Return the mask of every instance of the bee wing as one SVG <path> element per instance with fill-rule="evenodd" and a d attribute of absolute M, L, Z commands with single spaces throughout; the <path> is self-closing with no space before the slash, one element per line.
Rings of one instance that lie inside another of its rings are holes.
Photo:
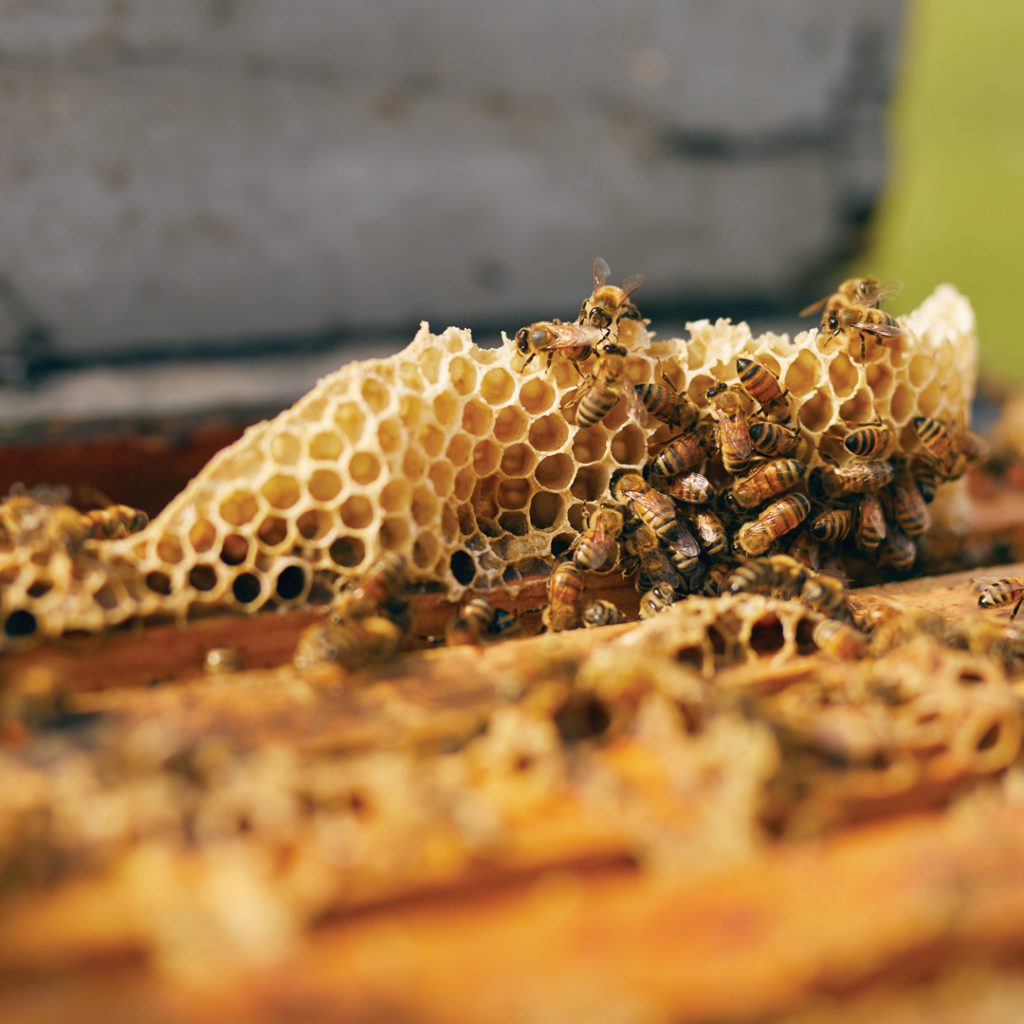
<path fill-rule="evenodd" d="M 1004 577 L 994 576 L 976 576 L 971 579 L 972 588 L 976 594 L 985 590 L 989 586 L 1000 581 Z"/>
<path fill-rule="evenodd" d="M 828 300 L 830 296 L 825 296 L 800 310 L 799 316 L 803 317 L 808 316 L 816 312 L 822 308 Z"/>
<path fill-rule="evenodd" d="M 637 394 L 636 386 L 628 379 L 622 390 L 628 413 L 631 418 L 635 420 L 642 426 L 647 426 L 650 420 L 648 412 Z"/>
<path fill-rule="evenodd" d="M 902 291 L 903 283 L 898 280 L 892 280 L 880 283 L 878 287 L 872 291 L 869 297 L 872 302 L 877 303 L 888 298 L 894 297 Z"/>
<path fill-rule="evenodd" d="M 671 544 L 673 548 L 689 557 L 700 556 L 701 550 L 697 542 L 685 525 L 678 521 L 672 535 Z"/>
<path fill-rule="evenodd" d="M 622 283 L 621 288 L 624 294 L 624 298 L 627 298 L 641 287 L 645 280 L 644 274 L 635 274 L 626 278 Z"/>
<path fill-rule="evenodd" d="M 552 328 L 555 340 L 544 346 L 544 351 L 576 347 L 580 345 L 597 345 L 605 336 L 605 332 L 601 329 L 585 325 L 567 324 L 560 324 Z"/>
<path fill-rule="evenodd" d="M 886 324 L 875 324 L 857 321 L 850 325 L 852 328 L 866 331 L 880 337 L 893 338 L 901 336 L 903 332 L 899 327 Z"/>
<path fill-rule="evenodd" d="M 601 287 L 605 285 L 611 273 L 609 265 L 602 257 L 599 256 L 594 259 L 592 266 L 592 271 L 595 288 Z"/>

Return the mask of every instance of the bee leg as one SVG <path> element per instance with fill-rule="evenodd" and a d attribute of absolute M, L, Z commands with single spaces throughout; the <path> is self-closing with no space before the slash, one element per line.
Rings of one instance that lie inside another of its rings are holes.
<path fill-rule="evenodd" d="M 1013 622 L 1017 616 L 1021 608 L 1024 603 L 1024 595 L 1023 593 L 1016 603 L 1013 609 L 1010 617 L 1010 621 Z"/>

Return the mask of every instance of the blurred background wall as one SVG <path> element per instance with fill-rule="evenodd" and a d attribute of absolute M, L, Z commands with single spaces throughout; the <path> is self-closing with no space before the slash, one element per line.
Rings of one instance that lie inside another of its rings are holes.
<path fill-rule="evenodd" d="M 0 0 L 0 376 L 0 420 L 30 420 L 48 409 L 73 417 L 283 405 L 344 360 L 404 345 L 420 319 L 471 326 L 485 340 L 538 316 L 572 316 L 589 287 L 589 262 L 604 254 L 617 276 L 645 272 L 641 307 L 663 332 L 692 316 L 732 315 L 783 322 L 854 263 L 906 281 L 897 309 L 915 302 L 938 280 L 952 279 L 976 296 L 987 337 L 1010 328 L 1005 289 L 1022 220 L 1019 32 L 1024 14 L 1013 0 L 971 7 L 922 0 L 910 6 L 906 33 L 902 0 L 642 0 L 578 4 L 389 0 L 367 4 L 312 0 Z M 892 84 L 899 81 L 895 117 L 886 131 Z"/>

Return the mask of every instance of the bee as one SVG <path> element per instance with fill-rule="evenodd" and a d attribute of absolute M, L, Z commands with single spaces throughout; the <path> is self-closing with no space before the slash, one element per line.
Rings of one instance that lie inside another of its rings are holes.
<path fill-rule="evenodd" d="M 826 618 L 819 622 L 815 627 L 812 634 L 812 640 L 820 651 L 835 660 L 846 661 L 858 660 L 864 655 L 867 643 L 867 637 L 853 625 L 841 620 Z"/>
<path fill-rule="evenodd" d="M 149 523 L 149 517 L 145 512 L 122 504 L 116 504 L 82 513 L 81 516 L 87 537 L 91 539 L 116 539 L 126 537 L 143 529 Z"/>
<path fill-rule="evenodd" d="M 445 641 L 450 646 L 479 644 L 486 635 L 490 633 L 495 622 L 497 611 L 485 598 L 475 597 L 462 605 L 446 629 Z"/>
<path fill-rule="evenodd" d="M 43 543 L 48 547 L 65 549 L 73 555 L 89 537 L 85 518 L 76 510 L 63 502 L 55 495 L 40 495 L 13 490 L 0 504 L 0 537 L 5 548 L 12 550 L 26 545 Z"/>
<path fill-rule="evenodd" d="M 629 617 L 611 602 L 607 600 L 598 600 L 588 604 L 584 609 L 582 615 L 582 620 L 585 628 L 594 628 L 608 625 L 619 624 L 629 621 Z"/>
<path fill-rule="evenodd" d="M 723 383 L 709 389 L 706 396 L 710 404 L 718 426 L 718 437 L 723 467 L 729 473 L 735 474 L 744 470 L 750 458 L 752 447 L 747 416 L 742 404 L 736 394 Z"/>
<path fill-rule="evenodd" d="M 336 620 L 353 616 L 365 615 L 382 610 L 398 599 L 406 585 L 406 562 L 403 556 L 387 551 L 360 577 L 355 587 L 340 594 L 332 611 Z"/>
<path fill-rule="evenodd" d="M 808 531 L 799 531 L 789 546 L 788 554 L 806 568 L 815 571 L 819 569 L 821 564 L 820 549 L 817 541 Z"/>
<path fill-rule="evenodd" d="M 788 405 L 785 401 L 789 391 L 783 392 L 775 375 L 759 362 L 750 358 L 739 357 L 736 361 L 736 368 L 740 384 L 749 397 L 760 405 L 761 413 L 765 414 L 774 407 L 784 405 L 788 414 Z"/>
<path fill-rule="evenodd" d="M 966 470 L 967 466 L 983 457 L 984 446 L 980 439 L 965 429 L 961 429 L 955 436 L 952 429 L 941 421 L 931 417 L 918 417 L 913 420 L 913 426 L 919 441 L 932 458 L 933 464 L 940 476 L 947 480 L 958 479 Z"/>
<path fill-rule="evenodd" d="M 542 620 L 544 627 L 551 632 L 558 632 L 574 628 L 579 625 L 579 607 L 584 585 L 583 573 L 573 561 L 563 561 L 557 565 L 549 578 L 548 587 L 548 604 L 543 613 Z"/>
<path fill-rule="evenodd" d="M 871 460 L 877 458 L 888 445 L 890 438 L 890 432 L 888 428 L 880 424 L 867 424 L 847 434 L 843 440 L 843 446 L 850 455 L 865 460 Z"/>
<path fill-rule="evenodd" d="M 515 335 L 514 342 L 517 352 L 528 357 L 523 364 L 524 371 L 536 356 L 544 354 L 550 367 L 554 352 L 559 352 L 576 366 L 596 354 L 599 346 L 609 339 L 608 331 L 587 325 L 567 324 L 559 320 L 535 322 L 518 330 Z"/>
<path fill-rule="evenodd" d="M 860 340 L 860 361 L 865 362 L 868 337 L 874 338 L 879 344 L 883 344 L 885 339 L 895 339 L 904 333 L 895 319 L 880 309 L 851 306 L 829 314 L 823 332 L 828 334 L 828 342 L 832 342 L 841 336 L 849 337 L 851 341 L 856 339 Z"/>
<path fill-rule="evenodd" d="M 913 474 L 905 464 L 901 469 L 892 488 L 892 515 L 899 527 L 907 537 L 916 537 L 926 533 L 931 524 L 929 510 Z"/>
<path fill-rule="evenodd" d="M 753 449 L 760 455 L 771 457 L 783 457 L 794 453 L 799 446 L 800 434 L 798 430 L 785 427 L 779 424 L 761 420 L 755 420 L 749 424 L 749 433 Z"/>
<path fill-rule="evenodd" d="M 616 404 L 620 397 L 625 399 L 631 416 L 641 422 L 646 422 L 646 413 L 628 378 L 626 360 L 628 353 L 625 348 L 609 343 L 602 348 L 596 368 L 570 399 L 570 403 L 576 403 L 575 423 L 582 428 L 593 426 L 602 421 Z"/>
<path fill-rule="evenodd" d="M 310 626 L 301 634 L 293 658 L 293 663 L 301 669 L 324 663 L 334 663 L 351 670 L 389 660 L 397 654 L 404 638 L 403 627 L 385 615 L 372 614 L 361 618 L 351 618 L 338 621 L 330 618 L 327 623 Z"/>
<path fill-rule="evenodd" d="M 699 505 L 706 504 L 714 498 L 715 494 L 714 487 L 706 477 L 698 473 L 686 473 L 672 478 L 662 485 L 660 489 L 677 500 L 688 504 Z"/>
<path fill-rule="evenodd" d="M 844 583 L 836 576 L 822 572 L 811 572 L 801 588 L 800 599 L 807 607 L 828 617 L 849 619 L 850 615 L 847 600 L 847 592 Z"/>
<path fill-rule="evenodd" d="M 688 517 L 694 529 L 697 539 L 704 554 L 708 559 L 713 560 L 723 557 L 728 549 L 728 538 L 724 524 L 716 513 L 707 509 L 700 509 L 691 513 Z"/>
<path fill-rule="evenodd" d="M 719 596 L 725 589 L 727 582 L 733 571 L 732 567 L 722 561 L 711 566 L 703 581 L 702 592 L 704 596 L 713 597 Z"/>
<path fill-rule="evenodd" d="M 726 495 L 727 504 L 735 508 L 751 509 L 756 507 L 780 493 L 794 486 L 802 478 L 806 471 L 804 463 L 794 459 L 781 459 L 767 462 L 742 479 L 736 481 Z"/>
<path fill-rule="evenodd" d="M 886 540 L 880 549 L 879 563 L 900 572 L 905 572 L 912 568 L 917 556 L 916 544 L 898 529 L 889 529 Z"/>
<path fill-rule="evenodd" d="M 840 495 L 863 493 L 878 491 L 889 485 L 894 477 L 894 465 L 888 461 L 875 461 L 852 464 L 844 467 L 818 467 L 812 472 L 809 483 L 812 493 L 833 497 Z"/>
<path fill-rule="evenodd" d="M 818 516 L 811 525 L 811 532 L 817 540 L 827 543 L 838 543 L 847 537 L 854 524 L 854 513 L 848 508 L 836 508 L 827 511 Z"/>
<path fill-rule="evenodd" d="M 606 564 L 623 529 L 624 519 L 621 510 L 607 504 L 603 504 L 588 512 L 585 524 L 585 531 L 572 543 L 573 559 L 577 566 L 584 570 L 597 571 Z"/>
<path fill-rule="evenodd" d="M 873 494 L 864 494 L 859 503 L 855 536 L 856 543 L 863 551 L 876 551 L 887 536 L 887 526 L 880 500 Z"/>
<path fill-rule="evenodd" d="M 748 554 L 755 556 L 763 554 L 777 539 L 798 527 L 810 512 L 810 503 L 805 495 L 794 494 L 782 498 L 767 506 L 754 521 L 743 524 L 737 534 L 737 542 L 741 549 Z"/>
<path fill-rule="evenodd" d="M 641 596 L 639 614 L 642 619 L 650 618 L 662 612 L 675 603 L 675 595 L 673 590 L 664 584 L 658 583 Z"/>
<path fill-rule="evenodd" d="M 240 655 L 235 649 L 225 646 L 215 646 L 206 651 L 203 662 L 204 671 L 208 674 L 214 675 L 237 672 L 244 669 L 244 664 Z"/>
<path fill-rule="evenodd" d="M 707 430 L 701 427 L 692 430 L 665 443 L 651 462 L 650 471 L 657 475 L 665 477 L 676 477 L 697 467 L 707 458 L 710 438 Z"/>
<path fill-rule="evenodd" d="M 1024 576 L 1001 578 L 987 583 L 980 589 L 978 603 L 979 607 L 986 609 L 1002 608 L 1012 603 L 1014 604 L 1010 617 L 1010 621 L 1014 621 L 1024 601 Z"/>
<path fill-rule="evenodd" d="M 611 272 L 607 263 L 602 257 L 596 257 L 592 265 L 594 287 L 590 296 L 583 302 L 577 320 L 577 324 L 590 326 L 601 330 L 610 331 L 623 318 L 640 320 L 640 314 L 636 307 L 630 300 L 630 296 L 638 290 L 644 282 L 644 276 L 640 274 L 629 276 L 620 286 L 608 285 L 607 281 Z"/>
<path fill-rule="evenodd" d="M 700 548 L 697 542 L 687 528 L 681 523 L 677 522 L 673 530 L 661 536 L 662 542 L 666 545 L 670 559 L 677 570 L 685 576 L 690 576 L 698 566 L 700 555 Z"/>
<path fill-rule="evenodd" d="M 671 499 L 655 490 L 638 473 L 627 471 L 613 477 L 611 486 L 613 498 L 621 504 L 626 504 L 636 517 L 647 525 L 659 536 L 667 536 L 676 525 L 676 516 L 675 505 Z"/>
<path fill-rule="evenodd" d="M 647 590 L 659 583 L 674 590 L 682 584 L 679 574 L 668 557 L 659 544 L 658 536 L 645 523 L 638 523 L 630 533 L 626 541 L 627 548 L 636 563 L 637 585 L 640 590 Z"/>
<path fill-rule="evenodd" d="M 875 307 L 885 298 L 897 293 L 900 287 L 896 282 L 883 283 L 872 277 L 847 279 L 841 283 L 835 292 L 820 299 L 801 310 L 799 316 L 807 316 L 824 307 L 821 324 L 822 332 L 826 329 L 829 316 L 833 313 L 852 306 Z"/>
<path fill-rule="evenodd" d="M 698 411 L 695 405 L 673 385 L 667 376 L 663 371 L 661 383 L 649 383 L 635 386 L 634 390 L 641 403 L 651 416 L 677 429 L 688 430 L 698 419 Z"/>
<path fill-rule="evenodd" d="M 925 460 L 915 459 L 911 465 L 911 469 L 914 481 L 925 503 L 930 504 L 934 499 L 939 480 L 937 471 L 933 465 Z"/>

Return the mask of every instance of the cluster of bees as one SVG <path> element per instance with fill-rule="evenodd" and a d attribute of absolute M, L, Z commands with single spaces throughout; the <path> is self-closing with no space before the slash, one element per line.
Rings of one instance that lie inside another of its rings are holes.
<path fill-rule="evenodd" d="M 822 451 L 823 464 L 811 470 L 800 457 L 807 442 L 793 419 L 787 393 L 773 373 L 755 358 L 737 358 L 735 381 L 717 383 L 706 392 L 708 416 L 663 373 L 661 380 L 635 386 L 627 373 L 628 335 L 619 325 L 642 318 L 631 297 L 644 281 L 639 274 L 612 286 L 607 262 L 593 261 L 593 289 L 574 322 L 542 321 L 521 328 L 513 338 L 524 368 L 538 358 L 569 360 L 580 380 L 563 404 L 564 415 L 581 428 L 599 424 L 621 400 L 630 416 L 646 426 L 653 417 L 671 434 L 652 448 L 643 471 L 621 470 L 612 476 L 607 496 L 587 508 L 583 529 L 550 574 L 542 628 L 552 632 L 620 623 L 630 617 L 608 600 L 585 601 L 585 574 L 617 566 L 636 580 L 641 618 L 654 616 L 685 596 L 758 593 L 799 600 L 824 617 L 814 636 L 819 647 L 845 659 L 861 655 L 867 638 L 853 625 L 846 599 L 844 566 L 853 558 L 872 558 L 895 573 L 910 571 L 918 555 L 915 540 L 930 528 L 929 506 L 940 482 L 957 479 L 983 455 L 980 441 L 967 430 L 926 416 L 912 421 L 922 452 L 916 456 L 893 455 L 894 437 L 881 421 L 863 424 L 835 437 L 848 459 L 844 466 Z M 366 663 L 370 651 L 397 650 L 404 621 L 394 604 L 405 565 L 388 555 L 351 591 L 343 592 L 327 626 L 312 628 L 296 656 L 301 663 L 319 660 L 324 652 L 345 664 Z M 879 307 L 893 289 L 872 278 L 855 278 L 802 312 L 821 312 L 819 335 L 827 345 L 845 343 L 852 358 L 866 359 L 869 345 L 883 345 L 902 333 L 898 321 Z M 514 616 L 475 596 L 457 612 L 445 635 L 449 643 L 476 643 L 511 634 L 517 627 Z M 1024 600 L 1024 580 L 1002 580 L 987 587 L 980 601 L 984 608 Z M 366 602 L 366 593 L 380 594 L 379 600 Z"/>

